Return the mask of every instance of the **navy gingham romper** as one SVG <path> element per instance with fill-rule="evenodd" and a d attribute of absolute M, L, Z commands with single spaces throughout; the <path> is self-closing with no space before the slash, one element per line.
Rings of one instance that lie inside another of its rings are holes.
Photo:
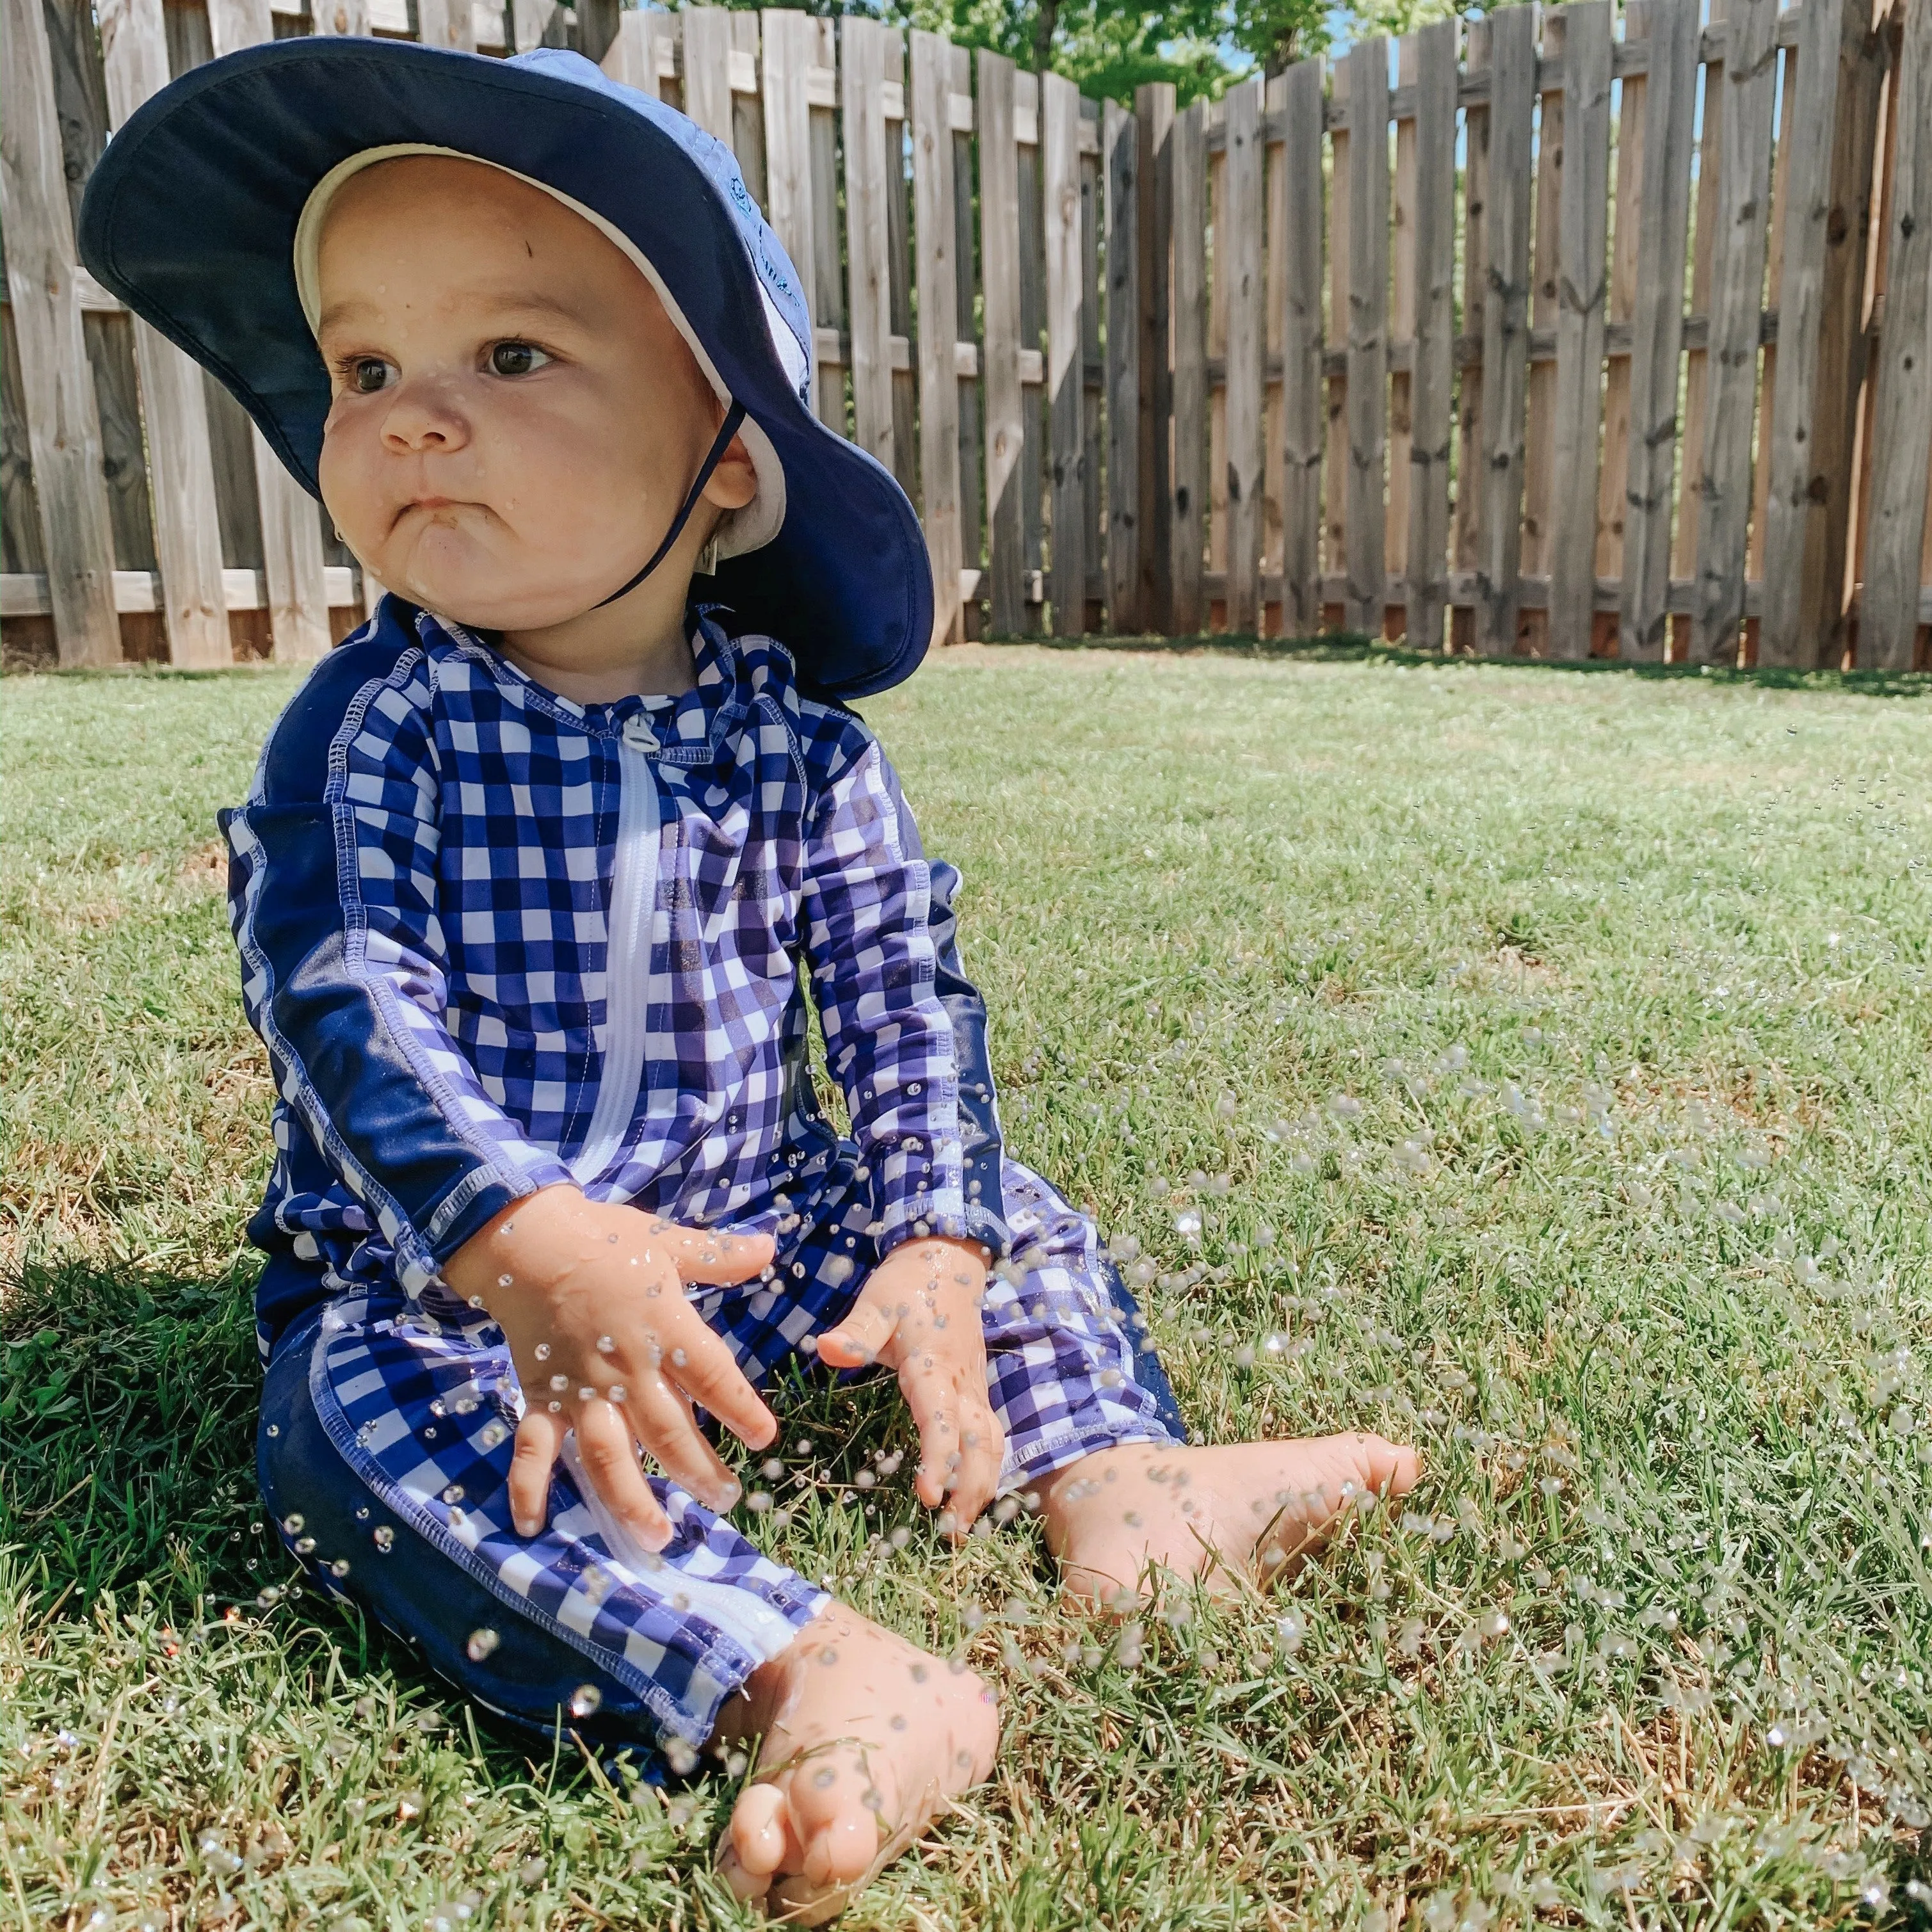
<path fill-rule="evenodd" d="M 553 1480 L 548 1528 L 526 1539 L 510 1523 L 506 1479 L 521 1397 L 501 1330 L 442 1282 L 441 1263 L 516 1198 L 559 1182 L 694 1225 L 775 1235 L 772 1278 L 691 1294 L 756 1384 L 843 1316 L 880 1258 L 923 1233 L 980 1240 L 1001 1256 L 984 1304 L 990 1394 L 1007 1436 L 1003 1491 L 1118 1442 L 1185 1439 L 1166 1378 L 1090 1222 L 1002 1150 L 980 998 L 959 973 L 950 904 L 957 875 L 925 856 L 891 766 L 858 717 L 801 692 L 788 653 L 767 638 L 729 635 L 714 610 L 692 616 L 696 688 L 683 697 L 582 706 L 543 689 L 476 636 L 390 596 L 365 629 L 319 665 L 275 727 L 246 806 L 224 815 L 245 1000 L 275 1077 L 274 1167 L 250 1236 L 271 1255 L 256 1298 L 267 1375 L 258 1450 L 262 1489 L 288 1544 L 326 1587 L 356 1598 L 484 1706 L 539 1730 L 564 1720 L 614 1742 L 701 1743 L 726 1698 L 824 1606 L 826 1595 L 662 1476 L 650 1478 L 676 1533 L 661 1556 L 638 1548 L 582 1480 L 572 1438 Z M 842 1138 L 815 1103 L 803 970 L 854 1130 Z"/>

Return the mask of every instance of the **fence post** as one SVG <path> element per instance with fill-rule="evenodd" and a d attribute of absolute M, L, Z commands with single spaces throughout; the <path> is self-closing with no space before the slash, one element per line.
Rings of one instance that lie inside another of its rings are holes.
<path fill-rule="evenodd" d="M 1138 538 L 1140 565 L 1138 622 L 1148 631 L 1166 632 L 1172 623 L 1172 541 L 1169 453 L 1172 400 L 1169 332 L 1172 219 L 1172 131 L 1175 112 L 1175 89 L 1171 82 L 1144 83 L 1136 90 L 1135 115 L 1137 140 L 1139 321 Z"/>
<path fill-rule="evenodd" d="M 1108 629 L 1118 632 L 1143 628 L 1140 507 L 1144 454 L 1141 432 L 1142 308 L 1141 295 L 1140 132 L 1135 116 L 1111 100 L 1104 105 L 1102 139 L 1106 188 L 1106 400 L 1107 517 L 1106 544 Z"/>
<path fill-rule="evenodd" d="M 1086 630 L 1085 603 L 1084 394 L 1081 312 L 1082 274 L 1078 145 L 1079 97 L 1076 83 L 1051 72 L 1041 75 L 1040 145 L 1046 246 L 1047 323 L 1046 367 L 1050 475 L 1052 478 L 1049 596 L 1054 630 L 1060 635 L 1078 635 Z"/>
<path fill-rule="evenodd" d="M 1294 64 L 1281 76 L 1284 123 L 1283 184 L 1286 202 L 1282 258 L 1276 271 L 1282 283 L 1284 333 L 1282 396 L 1283 570 L 1282 629 L 1288 637 L 1312 636 L 1321 626 L 1322 468 L 1324 438 L 1322 145 L 1324 110 L 1322 62 L 1318 57 Z"/>
<path fill-rule="evenodd" d="M 1346 58 L 1345 88 L 1348 106 L 1348 208 L 1346 345 L 1347 464 L 1344 487 L 1345 623 L 1348 628 L 1379 638 L 1384 629 L 1386 580 L 1385 470 L 1388 426 L 1387 332 L 1389 255 L 1389 82 L 1387 40 L 1378 37 L 1356 44 Z"/>
<path fill-rule="evenodd" d="M 1637 242 L 1636 294 L 1630 386 L 1630 425 L 1620 638 L 1621 655 L 1631 661 L 1660 661 L 1667 634 L 1672 496 L 1693 130 L 1699 48 L 1698 0 L 1654 0 L 1650 11 L 1650 55 L 1645 108 L 1645 145 Z"/>
<path fill-rule="evenodd" d="M 1207 502 L 1207 301 L 1208 156 L 1204 104 L 1198 101 L 1177 116 L 1172 134 L 1174 214 L 1174 307 L 1173 438 L 1170 518 L 1173 631 L 1179 635 L 1195 634 L 1204 628 L 1202 605 L 1203 548 Z"/>
<path fill-rule="evenodd" d="M 937 35 L 914 29 L 911 36 L 910 62 L 915 236 L 919 326 L 917 340 L 922 508 L 934 585 L 934 643 L 944 645 L 963 640 L 958 370 L 956 350 L 958 310 L 952 146 L 948 74 L 950 44 Z"/>
<path fill-rule="evenodd" d="M 63 666 L 112 664 L 122 654 L 114 595 L 111 526 L 102 469 L 102 438 L 93 379 L 86 350 L 76 279 L 77 261 L 56 120 L 51 56 L 40 0 L 5 0 L 5 61 L 0 76 L 4 130 L 0 130 L 0 220 L 5 230 L 7 279 L 20 349 L 29 445 L 59 660 Z"/>
<path fill-rule="evenodd" d="M 171 663 L 200 669 L 226 664 L 232 660 L 226 604 L 218 508 L 205 393 L 200 368 L 146 324 L 136 320 L 134 335 L 149 463 L 160 584 Z M 99 19 L 111 120 L 117 128 L 170 78 L 161 0 L 100 0 Z"/>
<path fill-rule="evenodd" d="M 317 506 L 271 448 L 258 428 L 251 424 L 250 444 L 263 554 L 264 580 L 274 658 L 279 662 L 308 662 L 326 655 L 332 643 Z M 273 39 L 273 20 L 268 0 L 208 0 L 212 52 L 217 57 Z M 430 44 L 473 47 L 472 13 L 467 0 L 418 0 L 424 39 Z"/>
<path fill-rule="evenodd" d="M 1612 52 L 1611 0 L 1578 0 L 1564 9 L 1564 164 L 1557 282 L 1557 356 L 1552 404 L 1548 649 L 1553 657 L 1577 661 L 1589 657 L 1593 638 L 1600 406 L 1607 287 L 1610 114 Z"/>
<path fill-rule="evenodd" d="M 1502 8 L 1491 15 L 1491 80 L 1488 140 L 1488 189 L 1484 206 L 1484 239 L 1487 286 L 1483 313 L 1483 382 L 1479 438 L 1483 465 L 1481 536 L 1477 569 L 1475 646 L 1484 655 L 1509 656 L 1516 650 L 1520 609 L 1531 269 L 1532 130 L 1535 96 L 1535 10 L 1524 5 Z"/>
<path fill-rule="evenodd" d="M 1424 28 L 1415 35 L 1416 90 L 1414 268 L 1414 311 L 1409 393 L 1411 478 L 1404 626 L 1410 647 L 1435 652 L 1443 648 L 1446 590 L 1449 470 L 1453 424 L 1454 202 L 1458 23 L 1451 19 Z"/>
<path fill-rule="evenodd" d="M 1903 48 L 1892 89 L 1892 122 L 1897 130 L 1890 198 L 1885 316 L 1879 344 L 1858 656 L 1861 665 L 1895 671 L 1913 668 L 1932 442 L 1932 0 L 1904 0 Z"/>
<path fill-rule="evenodd" d="M 977 56 L 976 79 L 983 333 L 982 368 L 986 438 L 985 481 L 988 532 L 989 622 L 995 635 L 1015 635 L 1024 628 L 1023 494 L 1020 468 L 1025 445 L 1020 370 L 1020 236 L 1013 63 L 1001 56 L 982 50 Z"/>
<path fill-rule="evenodd" d="M 1262 616 L 1261 568 L 1265 482 L 1266 295 L 1262 256 L 1265 216 L 1265 154 L 1262 118 L 1263 82 L 1257 79 L 1232 90 L 1225 99 L 1226 148 L 1215 237 L 1217 274 L 1223 277 L 1226 304 L 1226 484 L 1229 507 L 1227 528 L 1226 625 L 1231 633 L 1258 634 Z"/>
<path fill-rule="evenodd" d="M 1735 666 L 1742 630 L 1761 302 L 1768 237 L 1778 0 L 1730 0 L 1729 43 L 1724 70 L 1718 218 L 1714 224 L 1702 447 L 1686 458 L 1697 464 L 1701 502 L 1694 572 L 1693 656 L 1696 662 Z"/>

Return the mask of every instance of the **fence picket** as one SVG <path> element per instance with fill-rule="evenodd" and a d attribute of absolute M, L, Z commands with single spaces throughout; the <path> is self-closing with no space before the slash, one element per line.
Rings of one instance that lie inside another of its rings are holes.
<path fill-rule="evenodd" d="M 147 440 L 162 604 L 171 663 L 201 669 L 226 664 L 232 659 L 213 455 L 201 369 L 145 322 L 136 322 L 134 340 Z M 170 78 L 161 0 L 101 0 L 99 17 L 110 117 L 117 128 Z"/>
<path fill-rule="evenodd" d="M 1628 328 L 1635 305 L 1644 148 L 1646 75 L 1625 76 L 1618 122 L 1615 203 L 1617 212 L 1610 260 L 1607 322 L 1623 329 Z M 1597 578 L 1622 580 L 1628 473 L 1630 354 L 1627 348 L 1606 350 L 1595 568 Z M 1648 41 L 1648 0 L 1624 0 L 1624 45 Z"/>
<path fill-rule="evenodd" d="M 1100 317 L 1103 297 L 1100 257 L 1103 194 L 1098 104 L 1082 98 L 1079 101 L 1078 157 L 1081 281 L 1081 368 L 1082 374 L 1082 490 L 1085 617 L 1083 628 L 1106 628 L 1105 598 L 1102 430 L 1105 381 Z"/>
<path fill-rule="evenodd" d="M 1564 9 L 1564 168 L 1557 269 L 1556 375 L 1550 395 L 1552 453 L 1549 560 L 1551 581 L 1546 641 L 1551 656 L 1576 661 L 1590 656 L 1594 627 L 1595 530 L 1598 484 L 1598 445 L 1606 308 L 1612 0 L 1578 0 Z"/>
<path fill-rule="evenodd" d="M 1283 632 L 1290 637 L 1312 635 L 1321 624 L 1322 464 L 1324 449 L 1324 322 L 1322 298 L 1323 233 L 1322 145 L 1324 104 L 1322 62 L 1316 58 L 1294 64 L 1281 76 L 1284 131 L 1285 244 L 1276 274 L 1282 286 L 1285 321 L 1282 403 Z"/>
<path fill-rule="evenodd" d="M 1451 19 L 1424 28 L 1416 36 L 1416 175 L 1414 191 L 1414 315 L 1409 397 L 1412 478 L 1406 562 L 1406 625 L 1411 647 L 1439 651 L 1444 642 L 1454 377 L 1454 205 L 1458 23 Z"/>
<path fill-rule="evenodd" d="M 840 21 L 848 248 L 850 277 L 850 368 L 856 440 L 889 469 L 897 469 L 890 352 L 892 292 L 888 198 L 897 170 L 889 167 L 884 111 L 884 84 L 897 37 L 893 29 L 858 16 L 846 15 Z"/>
<path fill-rule="evenodd" d="M 1483 316 L 1483 392 L 1479 436 L 1482 460 L 1482 539 L 1477 574 L 1476 650 L 1503 656 L 1514 652 L 1518 640 L 1531 260 L 1532 140 L 1536 62 L 1534 9 L 1506 7 L 1491 16 L 1491 78 L 1484 242 L 1487 286 Z"/>
<path fill-rule="evenodd" d="M 915 29 L 910 41 L 911 112 L 919 330 L 917 343 L 922 514 L 934 584 L 934 643 L 940 645 L 964 640 L 958 575 L 962 566 L 958 449 L 958 386 L 956 348 L 958 311 L 948 45 L 940 37 Z"/>
<path fill-rule="evenodd" d="M 1204 628 L 1202 590 L 1207 500 L 1207 288 L 1208 162 L 1204 104 L 1196 102 L 1175 117 L 1171 137 L 1174 208 L 1174 288 L 1173 448 L 1171 502 L 1172 627 L 1178 634 L 1190 634 Z"/>
<path fill-rule="evenodd" d="M 102 438 L 96 395 L 86 353 L 74 266 L 77 260 L 56 122 L 51 56 L 40 0 L 5 0 L 6 61 L 0 68 L 0 101 L 7 136 L 0 143 L 0 223 L 4 225 L 9 304 L 17 338 L 28 442 L 59 662 L 64 665 L 110 664 L 121 656 L 107 496 L 101 472 Z"/>
<path fill-rule="evenodd" d="M 1378 638 L 1383 631 L 1386 578 L 1384 472 L 1388 416 L 1388 332 L 1389 197 L 1389 84 L 1388 41 L 1378 36 L 1357 44 L 1346 58 L 1345 88 L 1349 106 L 1348 269 L 1345 316 L 1347 376 L 1345 625 Z"/>
<path fill-rule="evenodd" d="M 979 369 L 976 257 L 974 197 L 973 135 L 955 118 L 952 128 L 953 182 L 952 201 L 956 299 L 954 331 L 956 344 L 966 346 L 956 382 L 962 562 L 976 589 L 984 546 L 981 467 L 983 452 Z M 963 102 L 970 110 L 973 92 L 972 59 L 969 49 L 950 44 L 945 52 L 950 115 Z M 962 575 L 962 636 L 968 640 L 980 635 L 978 598 L 968 596 L 966 578 Z M 968 359 L 974 373 L 964 373 Z"/>
<path fill-rule="evenodd" d="M 1142 310 L 1141 304 L 1139 130 L 1135 117 L 1111 100 L 1105 104 L 1102 142 L 1106 174 L 1106 397 L 1107 518 L 1106 551 L 1108 628 L 1117 632 L 1141 628 L 1142 571 L 1139 514 Z"/>
<path fill-rule="evenodd" d="M 1568 72 L 1564 52 L 1567 12 L 1561 7 L 1543 10 L 1535 150 L 1534 209 L 1528 320 L 1532 340 L 1553 334 L 1558 310 L 1558 269 L 1561 254 L 1563 180 L 1568 158 L 1564 129 Z M 1554 448 L 1553 398 L 1556 374 L 1553 358 L 1532 355 L 1527 372 L 1525 456 L 1519 569 L 1526 575 L 1547 574 Z M 1538 657 L 1548 655 L 1548 610 L 1524 608 L 1518 619 L 1519 647 Z"/>
<path fill-rule="evenodd" d="M 1044 196 L 1049 461 L 1052 480 L 1049 597 L 1053 628 L 1060 634 L 1080 634 L 1086 630 L 1084 385 L 1082 321 L 1083 271 L 1078 170 L 1079 97 L 1075 83 L 1051 72 L 1041 76 L 1040 149 Z"/>
<path fill-rule="evenodd" d="M 1698 48 L 1698 0 L 1652 0 L 1645 119 L 1645 148 L 1630 383 L 1630 431 L 1620 629 L 1621 653 L 1633 661 L 1660 661 L 1666 637 L 1672 494 Z"/>
<path fill-rule="evenodd" d="M 1172 221 L 1172 132 L 1175 110 L 1175 89 L 1172 83 L 1143 83 L 1136 91 L 1135 112 L 1138 188 L 1139 389 L 1138 547 L 1141 562 L 1137 622 L 1148 630 L 1162 631 L 1171 625 L 1172 603 L 1169 426 L 1172 405 L 1169 332 Z"/>
<path fill-rule="evenodd" d="M 733 12 L 723 8 L 686 7 L 680 13 L 682 35 L 682 112 L 700 127 L 730 146 L 734 130 L 730 76 Z"/>
<path fill-rule="evenodd" d="M 1730 0 L 1730 37 L 1724 69 L 1720 187 L 1713 257 L 1706 374 L 1705 436 L 1700 455 L 1702 504 L 1696 568 L 1694 656 L 1696 662 L 1736 665 L 1742 631 L 1752 468 L 1752 430 L 1771 188 L 1771 148 L 1776 82 L 1778 0 Z"/>
<path fill-rule="evenodd" d="M 1020 239 L 1017 223 L 988 218 L 982 220 L 981 254 L 983 330 L 982 371 L 984 392 L 989 620 L 994 635 L 1015 635 L 1025 627 L 1022 464 L 1025 446 L 1020 365 L 1021 338 Z M 1018 193 L 1015 119 L 1015 68 L 1010 59 L 982 50 L 976 60 L 980 204 L 982 211 L 1017 208 Z"/>
<path fill-rule="evenodd" d="M 1048 471 L 1047 388 L 1042 352 L 1048 323 L 1041 154 L 1040 80 L 1034 73 L 1020 72 L 1015 77 L 1015 108 L 1018 189 L 1020 338 L 1023 354 L 1022 406 L 1025 441 L 1020 472 L 1028 630 L 1036 632 L 1046 628 L 1045 576 L 1046 528 L 1045 479 Z"/>
<path fill-rule="evenodd" d="M 1406 638 L 1408 628 L 1406 598 L 1406 578 L 1413 466 L 1411 372 L 1407 363 L 1413 352 L 1416 312 L 1415 254 L 1416 124 L 1414 113 L 1398 112 L 1395 128 L 1389 319 L 1388 422 L 1384 575 L 1400 584 L 1396 601 L 1402 609 L 1402 634 Z M 1416 36 L 1408 33 L 1396 41 L 1396 97 L 1414 101 L 1417 79 Z"/>
<path fill-rule="evenodd" d="M 1228 502 L 1226 626 L 1238 634 L 1258 634 L 1261 628 L 1261 560 L 1264 502 L 1266 314 L 1262 253 L 1264 213 L 1262 82 L 1255 80 L 1234 89 L 1226 97 L 1227 156 L 1215 236 L 1216 272 L 1227 280 L 1226 485 Z"/>
<path fill-rule="evenodd" d="M 1485 231 L 1489 181 L 1490 111 L 1486 91 L 1482 100 L 1466 107 L 1464 117 L 1462 328 L 1480 350 L 1487 290 Z M 1480 483 L 1482 461 L 1480 436 L 1484 372 L 1480 355 L 1474 363 L 1463 364 L 1458 373 L 1456 484 L 1454 515 L 1454 555 L 1457 571 L 1472 576 L 1480 561 L 1484 494 Z M 1468 23 L 1466 70 L 1472 75 L 1490 73 L 1491 24 L 1486 18 Z M 1474 646 L 1474 612 L 1460 604 L 1450 613 L 1451 649 L 1465 651 Z"/>
<path fill-rule="evenodd" d="M 1844 0 L 1802 0 L 1798 20 L 1795 100 L 1780 132 L 1780 146 L 1789 156 L 1783 231 L 1784 259 L 1777 288 L 1780 339 L 1770 436 L 1761 460 L 1769 469 L 1759 662 L 1766 666 L 1802 668 L 1816 661 L 1816 640 L 1803 630 L 1803 574 L 1822 508 L 1813 498 L 1813 424 L 1817 400 L 1821 322 L 1825 298 L 1832 142 L 1840 71 L 1838 54 Z"/>
<path fill-rule="evenodd" d="M 1877 351 L 1872 480 L 1868 514 L 1859 650 L 1861 664 L 1898 671 L 1913 668 L 1928 510 L 1928 452 L 1932 452 L 1932 0 L 1905 0 L 1902 58 L 1894 77 L 1892 112 L 1897 133 L 1888 221 L 1885 320 Z"/>

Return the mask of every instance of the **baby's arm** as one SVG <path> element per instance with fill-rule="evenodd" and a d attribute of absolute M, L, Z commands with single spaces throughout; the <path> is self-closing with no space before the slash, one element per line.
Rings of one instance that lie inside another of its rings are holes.
<path fill-rule="evenodd" d="M 928 866 L 893 772 L 876 742 L 854 724 L 813 820 L 806 850 L 806 946 L 832 1071 L 841 1084 L 879 1206 L 876 1240 L 884 1258 L 840 1326 L 819 1338 L 820 1357 L 838 1367 L 880 1360 L 896 1370 L 921 1434 L 920 1496 L 932 1507 L 951 1495 L 956 1534 L 962 1534 L 992 1496 L 1004 1440 L 988 1400 L 986 1350 L 979 1310 L 989 1255 L 1006 1244 L 999 1214 L 998 1130 L 983 1052 L 983 1006 L 959 970 L 951 942 L 950 869 Z M 968 1124 L 962 1121 L 958 1048 L 967 1046 L 974 1078 Z M 968 1192 L 962 1124 L 971 1125 L 973 1187 Z M 960 1042 L 949 1008 L 958 1009 L 973 1035 Z"/>
<path fill-rule="evenodd" d="M 230 902 L 250 1019 L 268 1049 L 278 1092 L 394 1252 L 397 1279 L 412 1297 L 440 1277 L 503 1324 L 529 1408 L 520 1436 L 512 1504 L 526 1534 L 541 1526 L 548 1472 L 566 1427 L 578 1424 L 588 1473 L 613 1508 L 650 1546 L 661 1546 L 669 1526 L 644 1482 L 624 1424 L 700 1496 L 722 1502 L 736 1488 L 697 1430 L 688 1406 L 694 1396 L 758 1446 L 776 1426 L 730 1356 L 683 1301 L 680 1265 L 694 1280 L 728 1282 L 755 1273 L 770 1259 L 770 1242 L 680 1231 L 629 1209 L 586 1203 L 565 1166 L 494 1102 L 446 1025 L 448 956 L 438 896 L 440 761 L 420 655 L 393 624 L 325 662 L 275 728 L 247 805 L 223 818 L 232 853 Z"/>

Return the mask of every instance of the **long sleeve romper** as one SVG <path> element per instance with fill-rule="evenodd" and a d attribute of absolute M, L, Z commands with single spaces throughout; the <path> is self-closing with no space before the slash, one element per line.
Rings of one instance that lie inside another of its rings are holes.
<path fill-rule="evenodd" d="M 526 1539 L 511 1525 L 506 1485 L 521 1396 L 501 1330 L 443 1283 L 441 1264 L 495 1215 L 532 1191 L 562 1182 L 689 1224 L 774 1235 L 772 1277 L 691 1294 L 756 1384 L 844 1316 L 871 1269 L 902 1241 L 928 1234 L 981 1240 L 1001 1258 L 984 1304 L 991 1400 L 1006 1431 L 1005 1490 L 1114 1443 L 1183 1438 L 1166 1381 L 1090 1222 L 1003 1151 L 979 998 L 958 970 L 949 868 L 926 859 L 892 766 L 856 716 L 804 692 L 783 647 L 693 614 L 696 688 L 680 698 L 580 706 L 538 686 L 476 636 L 390 597 L 368 627 L 317 667 L 274 729 L 246 805 L 223 815 L 246 1008 L 270 1055 L 276 1090 L 272 1176 L 250 1234 L 270 1255 L 256 1298 L 266 1378 L 257 1453 L 262 1489 L 288 1544 L 325 1588 L 354 1598 L 483 1705 L 540 1730 L 562 1720 L 628 1744 L 701 1743 L 727 1697 L 822 1608 L 825 1594 L 664 1478 L 650 1478 L 675 1531 L 661 1555 L 641 1550 L 582 1480 L 571 1444 L 553 1480 L 548 1527 Z M 841 1137 L 818 1106 L 807 1058 L 810 1000 L 852 1124 Z"/>

